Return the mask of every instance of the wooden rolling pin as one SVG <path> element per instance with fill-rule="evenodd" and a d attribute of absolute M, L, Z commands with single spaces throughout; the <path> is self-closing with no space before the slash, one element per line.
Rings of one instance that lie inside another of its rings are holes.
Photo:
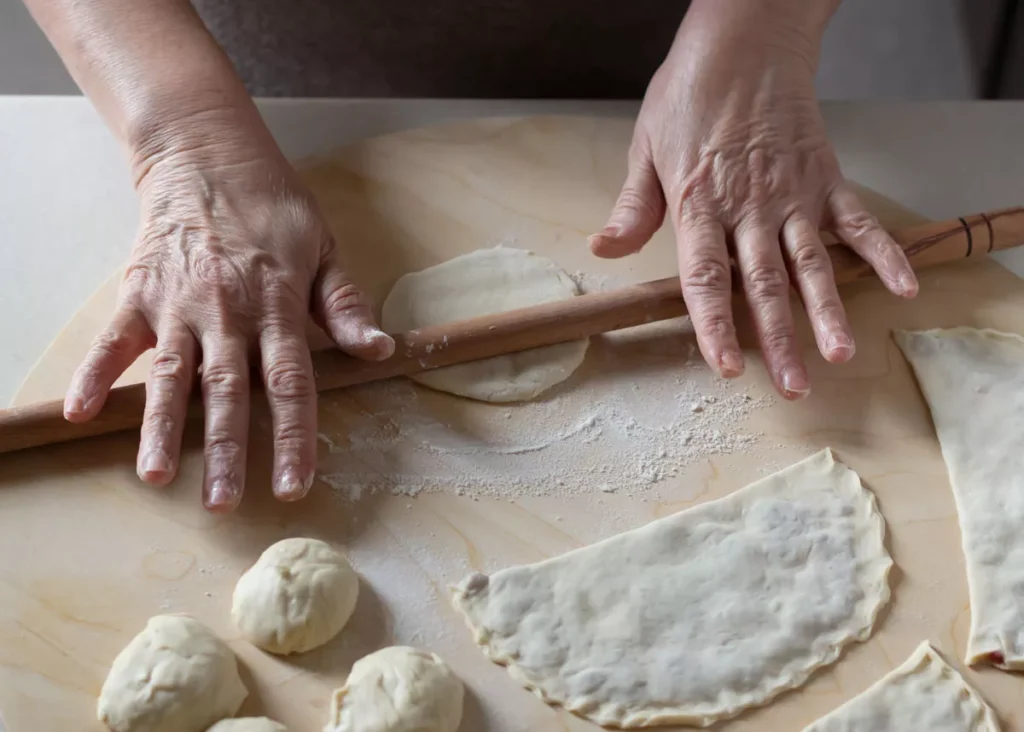
<path fill-rule="evenodd" d="M 396 355 L 383 362 L 364 362 L 334 350 L 317 352 L 312 355 L 318 391 L 364 383 L 562 342 L 566 342 L 645 323 L 682 316 L 686 313 L 677 276 L 508 312 L 396 334 Z M 85 424 L 71 424 L 63 418 L 63 403 L 57 400 L 0 411 L 0 453 L 140 427 L 146 398 L 144 384 L 113 388 L 99 417 Z M 1024 208 L 1013 208 L 916 226 L 891 232 L 916 269 L 1024 245 Z M 831 245 L 828 249 L 839 284 L 874 276 L 873 270 L 849 248 Z M 201 403 L 195 398 L 189 416 L 202 416 Z"/>

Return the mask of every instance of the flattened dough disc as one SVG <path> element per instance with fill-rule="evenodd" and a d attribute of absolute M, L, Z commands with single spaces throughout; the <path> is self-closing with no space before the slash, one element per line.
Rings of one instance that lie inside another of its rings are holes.
<path fill-rule="evenodd" d="M 506 666 L 513 677 L 543 698 L 606 726 L 637 727 L 672 724 L 708 726 L 803 684 L 814 670 L 835 661 L 846 644 L 869 637 L 877 615 L 889 598 L 888 575 L 892 562 L 883 545 L 884 523 L 873 498 L 853 471 L 837 462 L 828 449 L 734 493 L 590 546 L 537 564 L 470 576 L 455 590 L 453 602 L 466 618 L 486 656 Z"/>
<path fill-rule="evenodd" d="M 521 249 L 499 247 L 475 251 L 400 278 L 382 305 L 382 326 L 391 333 L 462 320 L 573 297 L 579 294 L 577 286 L 565 272 L 549 259 Z M 587 341 L 583 340 L 514 353 L 416 374 L 410 378 L 434 389 L 488 402 L 510 402 L 530 399 L 568 378 L 582 362 L 587 349 Z"/>
<path fill-rule="evenodd" d="M 1013 670 L 1024 669 L 1024 457 L 1021 442 L 1024 437 L 1024 338 L 1014 334 L 968 328 L 896 333 L 897 342 L 912 365 L 929 406 L 949 473 L 957 508 L 967 569 L 971 612 L 971 627 L 966 659 L 969 664 L 986 663 Z"/>

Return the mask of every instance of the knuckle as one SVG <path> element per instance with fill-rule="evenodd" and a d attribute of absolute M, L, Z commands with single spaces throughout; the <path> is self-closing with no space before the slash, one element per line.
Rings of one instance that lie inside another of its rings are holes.
<path fill-rule="evenodd" d="M 715 291 L 728 290 L 731 284 L 731 272 L 727 264 L 717 259 L 711 258 L 701 258 L 694 262 L 687 270 L 683 278 L 683 287 L 698 292 L 705 291 Z"/>
<path fill-rule="evenodd" d="M 649 219 L 653 218 L 657 218 L 660 212 L 657 204 L 644 195 L 634 187 L 630 186 L 622 189 L 616 203 L 616 209 L 625 210 L 636 212 L 640 217 Z"/>
<path fill-rule="evenodd" d="M 265 276 L 260 284 L 266 306 L 268 306 L 271 313 L 278 313 L 289 316 L 296 314 L 305 314 L 308 310 L 308 291 L 300 290 L 291 277 L 276 272 Z"/>
<path fill-rule="evenodd" d="M 831 297 L 827 297 L 819 300 L 809 305 L 808 309 L 808 313 L 812 320 L 816 322 L 836 322 L 844 316 L 843 308 L 839 302 Z"/>
<path fill-rule="evenodd" d="M 795 342 L 795 336 L 791 328 L 780 325 L 775 325 L 765 328 L 761 336 L 761 340 L 765 351 L 775 355 L 779 355 L 787 353 L 792 349 Z"/>
<path fill-rule="evenodd" d="M 706 337 L 714 341 L 720 341 L 734 338 L 735 330 L 729 311 L 709 310 L 702 311 L 696 318 L 695 328 Z"/>
<path fill-rule="evenodd" d="M 310 430 L 300 421 L 289 419 L 283 419 L 275 426 L 274 435 L 275 449 L 280 452 L 300 453 L 305 445 L 310 442 Z"/>
<path fill-rule="evenodd" d="M 333 289 L 325 298 L 323 305 L 325 315 L 332 318 L 364 309 L 368 306 L 366 299 L 361 290 L 354 285 L 348 283 Z"/>
<path fill-rule="evenodd" d="M 236 438 L 221 430 L 211 430 L 206 437 L 205 451 L 209 462 L 223 465 L 240 463 L 244 455 L 245 448 Z"/>
<path fill-rule="evenodd" d="M 237 403 L 247 398 L 247 378 L 236 369 L 225 365 L 212 364 L 204 368 L 202 379 L 203 392 L 212 400 L 229 403 Z"/>
<path fill-rule="evenodd" d="M 167 383 L 169 386 L 182 385 L 186 382 L 190 375 L 184 358 L 180 353 L 167 349 L 160 349 L 154 355 L 151 370 L 151 375 L 154 381 Z"/>
<path fill-rule="evenodd" d="M 126 356 L 134 346 L 135 340 L 132 335 L 121 329 L 108 329 L 98 335 L 94 343 L 94 350 L 100 355 L 104 356 L 117 357 Z"/>
<path fill-rule="evenodd" d="M 171 414 L 162 406 L 158 406 L 146 415 L 142 429 L 143 437 L 161 442 L 167 440 L 176 430 L 177 422 Z"/>
<path fill-rule="evenodd" d="M 830 278 L 834 275 L 830 259 L 822 247 L 815 242 L 804 242 L 796 244 L 791 256 L 793 267 L 799 275 L 808 276 L 825 276 Z"/>
<path fill-rule="evenodd" d="M 277 360 L 265 370 L 264 379 L 267 390 L 272 396 L 278 399 L 295 400 L 305 400 L 313 394 L 312 384 L 306 369 L 296 361 L 287 358 Z"/>
<path fill-rule="evenodd" d="M 867 211 L 864 210 L 843 214 L 836 219 L 836 227 L 848 237 L 856 239 L 861 239 L 880 231 L 881 227 L 876 217 Z"/>
<path fill-rule="evenodd" d="M 784 269 L 769 265 L 758 264 L 752 267 L 748 272 L 746 278 L 746 288 L 751 297 L 755 299 L 773 299 L 785 296 L 788 291 L 788 276 Z"/>

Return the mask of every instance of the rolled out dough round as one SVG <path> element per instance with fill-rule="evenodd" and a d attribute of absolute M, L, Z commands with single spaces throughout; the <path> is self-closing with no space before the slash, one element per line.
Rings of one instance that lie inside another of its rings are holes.
<path fill-rule="evenodd" d="M 283 725 L 266 717 L 262 717 L 256 718 L 250 717 L 248 718 L 241 718 L 225 719 L 212 726 L 207 732 L 288 732 L 287 728 Z"/>
<path fill-rule="evenodd" d="M 438 655 L 409 647 L 397 646 L 382 649 L 363 658 L 354 664 L 344 687 L 335 691 L 332 700 L 330 720 L 323 732 L 456 732 L 462 717 L 464 689 L 461 682 Z"/>
<path fill-rule="evenodd" d="M 98 719 L 114 732 L 204 732 L 217 721 L 235 715 L 248 693 L 240 678 L 235 657 L 230 648 L 207 627 L 196 619 L 183 615 L 162 615 L 151 618 L 144 629 L 118 654 L 103 685 L 97 707 Z"/>
<path fill-rule="evenodd" d="M 580 292 L 572 279 L 551 260 L 524 250 L 499 247 L 472 252 L 400 278 L 384 302 L 382 310 L 382 325 L 388 332 L 399 332 L 487 315 L 576 296 Z M 588 342 L 583 340 L 545 347 L 442 368 L 413 375 L 413 380 L 438 390 L 487 402 L 510 402 L 530 399 L 568 378 L 583 361 Z"/>
<path fill-rule="evenodd" d="M 237 583 L 232 602 L 232 618 L 246 639 L 261 649 L 278 654 L 302 653 L 324 644 L 340 632 L 353 612 L 358 596 L 359 580 L 344 554 L 322 541 L 306 538 L 290 538 L 278 542 L 267 549 Z"/>

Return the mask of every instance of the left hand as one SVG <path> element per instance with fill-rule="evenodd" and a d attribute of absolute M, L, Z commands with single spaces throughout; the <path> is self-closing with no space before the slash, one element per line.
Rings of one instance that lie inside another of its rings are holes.
<path fill-rule="evenodd" d="M 745 368 L 733 321 L 730 257 L 734 258 L 766 365 L 778 390 L 789 399 L 805 396 L 811 388 L 796 336 L 789 296 L 791 283 L 802 297 L 821 354 L 832 363 L 847 361 L 854 354 L 854 342 L 819 230 L 829 230 L 871 264 L 889 291 L 908 298 L 917 294 L 918 282 L 901 249 L 867 210 L 844 179 L 826 133 L 813 90 L 818 41 L 776 21 L 756 17 L 717 25 L 706 10 L 694 20 L 687 18 L 668 57 L 651 81 L 638 118 L 629 155 L 629 174 L 605 229 L 590 239 L 593 252 L 602 257 L 620 257 L 640 250 L 660 227 L 667 211 L 676 237 L 682 290 L 704 359 L 721 377 L 737 377 Z"/>

